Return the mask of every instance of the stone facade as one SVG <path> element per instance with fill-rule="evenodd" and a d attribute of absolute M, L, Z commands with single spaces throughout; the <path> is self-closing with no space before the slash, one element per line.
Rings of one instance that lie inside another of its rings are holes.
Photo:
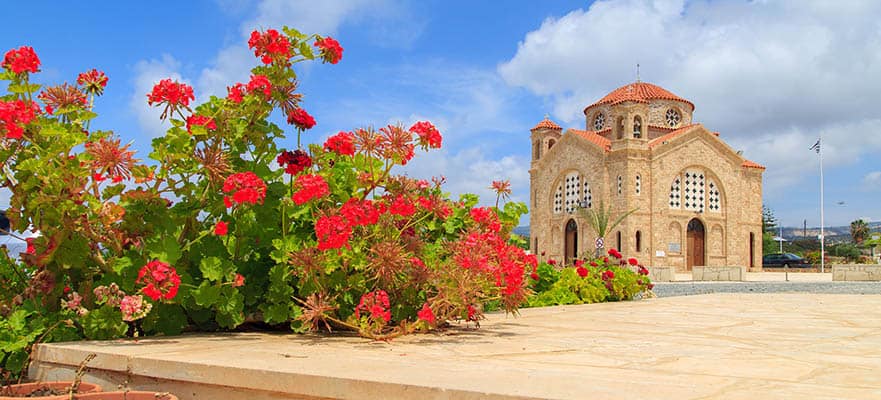
<path fill-rule="evenodd" d="M 762 175 L 764 168 L 744 158 L 721 140 L 718 134 L 692 122 L 693 104 L 655 85 L 637 82 L 618 89 L 584 110 L 587 130 L 563 129 L 546 118 L 532 129 L 532 145 L 530 221 L 532 251 L 545 259 L 570 260 L 589 255 L 594 251 L 596 235 L 580 209 L 611 205 L 613 217 L 637 209 L 604 238 L 606 248 L 617 248 L 628 257 L 636 257 L 646 265 L 671 266 L 678 271 L 688 271 L 694 266 L 746 266 L 752 271 L 761 269 L 762 247 L 761 235 Z"/>

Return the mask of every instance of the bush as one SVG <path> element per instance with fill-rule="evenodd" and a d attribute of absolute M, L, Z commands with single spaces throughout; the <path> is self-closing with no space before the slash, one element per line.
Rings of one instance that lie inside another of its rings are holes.
<path fill-rule="evenodd" d="M 536 293 L 528 298 L 526 306 L 533 307 L 573 304 L 584 304 L 611 301 L 631 300 L 637 296 L 651 290 L 653 286 L 648 276 L 648 270 L 638 263 L 636 259 L 625 259 L 616 249 L 609 249 L 609 255 L 613 258 L 603 257 L 591 261 L 577 260 L 573 266 L 564 268 L 558 272 L 554 266 L 555 262 L 540 263 L 535 273 L 530 278 L 530 288 Z"/>
<path fill-rule="evenodd" d="M 152 163 L 141 163 L 113 132 L 89 130 L 95 99 L 102 94 L 109 78 L 95 69 L 79 75 L 76 85 L 65 84 L 44 88 L 30 82 L 30 74 L 39 72 L 39 59 L 29 46 L 7 52 L 0 78 L 9 82 L 8 93 L 0 97 L 0 181 L 13 193 L 7 215 L 14 225 L 40 231 L 18 264 L 7 258 L 1 268 L 4 290 L 0 295 L 0 324 L 4 324 L 3 368 L 15 371 L 21 364 L 23 343 L 69 336 L 101 339 L 148 334 L 177 334 L 186 329 L 208 330 L 233 329 L 247 322 L 286 327 L 294 331 L 336 328 L 353 330 L 366 337 L 383 338 L 435 328 L 451 320 L 478 321 L 484 303 L 492 301 L 512 313 L 526 297 L 525 275 L 536 267 L 535 259 L 507 240 L 526 208 L 521 202 L 478 208 L 476 196 L 466 194 L 455 202 L 442 192 L 442 178 L 430 182 L 394 175 L 393 168 L 409 163 L 417 148 L 427 151 L 441 148 L 442 136 L 430 122 L 351 130 L 334 135 L 322 144 L 300 144 L 316 121 L 301 107 L 295 63 L 317 59 L 333 64 L 339 62 L 343 51 L 335 40 L 286 28 L 253 33 L 249 45 L 261 61 L 247 83 L 234 83 L 224 98 L 213 97 L 203 104 L 190 106 L 195 97 L 191 86 L 168 79 L 160 81 L 147 96 L 148 104 L 162 109 L 162 117 L 172 125 L 165 135 L 153 140 Z M 278 141 L 296 132 L 297 149 L 278 148 Z M 511 193 L 508 182 L 493 182 L 500 199 Z M 269 119 L 277 112 L 290 124 L 285 129 Z"/>

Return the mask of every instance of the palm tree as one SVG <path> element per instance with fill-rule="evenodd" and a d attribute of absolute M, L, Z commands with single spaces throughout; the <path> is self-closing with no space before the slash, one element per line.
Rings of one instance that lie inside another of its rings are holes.
<path fill-rule="evenodd" d="M 869 228 L 867 223 L 863 219 L 859 219 L 854 221 L 850 224 L 850 229 L 852 238 L 855 243 L 859 245 L 863 243 L 867 237 L 869 233 Z"/>
<path fill-rule="evenodd" d="M 580 208 L 579 214 L 586 219 L 588 224 L 597 234 L 597 238 L 605 237 L 607 233 L 611 231 L 622 222 L 626 217 L 635 212 L 637 208 L 627 211 L 612 221 L 612 205 L 607 208 L 601 200 L 597 208 Z M 595 256 L 599 257 L 603 247 L 597 247 Z"/>

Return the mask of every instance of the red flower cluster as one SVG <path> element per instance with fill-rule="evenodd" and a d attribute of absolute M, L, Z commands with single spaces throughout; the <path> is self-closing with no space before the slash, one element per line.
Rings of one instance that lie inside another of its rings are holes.
<path fill-rule="evenodd" d="M 626 261 L 630 264 L 628 265 L 634 266 L 638 265 L 638 261 L 634 258 L 630 258 Z"/>
<path fill-rule="evenodd" d="M 426 148 L 441 148 L 442 139 L 441 135 L 434 125 L 427 121 L 420 121 L 411 126 L 409 130 L 410 132 L 415 133 L 419 136 L 420 145 Z"/>
<path fill-rule="evenodd" d="M 289 151 L 283 151 L 277 158 L 277 162 L 280 166 L 285 168 L 285 172 L 292 175 L 295 175 L 312 166 L 312 159 L 305 151 L 297 149 L 293 152 Z"/>
<path fill-rule="evenodd" d="M 417 312 L 418 319 L 426 322 L 430 325 L 434 325 L 436 322 L 436 317 L 428 303 L 425 303 L 420 311 Z"/>
<path fill-rule="evenodd" d="M 78 74 L 77 83 L 84 88 L 86 93 L 92 94 L 99 96 L 103 94 L 104 89 L 107 85 L 109 79 L 104 73 L 103 71 L 99 71 L 93 68 L 92 70 Z"/>
<path fill-rule="evenodd" d="M 2 66 L 16 74 L 26 72 L 36 73 L 39 69 L 40 61 L 32 47 L 28 46 L 22 46 L 18 49 L 14 49 L 10 50 L 5 54 Z"/>
<path fill-rule="evenodd" d="M 35 238 L 31 237 L 25 239 L 27 245 L 25 254 L 36 254 L 35 246 L 34 244 Z"/>
<path fill-rule="evenodd" d="M 260 57 L 264 64 L 270 64 L 275 60 L 281 60 L 286 62 L 291 56 L 291 44 L 286 36 L 279 34 L 279 32 L 273 29 L 270 29 L 265 32 L 261 33 L 256 30 L 252 32 L 248 42 L 249 48 L 254 49 L 255 56 Z"/>
<path fill-rule="evenodd" d="M 288 123 L 294 125 L 299 129 L 303 131 L 313 128 L 316 124 L 315 119 L 302 108 L 296 108 L 290 112 L 287 118 Z"/>
<path fill-rule="evenodd" d="M 296 184 L 301 189 L 294 193 L 291 198 L 297 205 L 301 205 L 313 199 L 320 198 L 329 194 L 329 188 L 324 178 L 318 175 L 308 174 L 304 175 L 301 175 L 296 178 Z"/>
<path fill-rule="evenodd" d="M 367 293 L 362 296 L 355 311 L 356 318 L 361 318 L 361 312 L 369 313 L 372 320 L 377 322 L 382 321 L 386 323 L 391 320 L 390 303 L 388 295 L 384 290 L 375 290 L 377 291 Z"/>
<path fill-rule="evenodd" d="M 195 114 L 190 116 L 186 120 L 186 126 L 188 133 L 192 134 L 191 130 L 192 126 L 202 126 L 209 130 L 215 130 L 217 127 L 215 122 L 212 118 L 205 116 Z"/>
<path fill-rule="evenodd" d="M 262 92 L 266 100 L 270 99 L 272 86 L 268 78 L 264 75 L 252 75 L 250 80 L 246 87 L 247 92 L 252 94 L 258 91 Z"/>
<path fill-rule="evenodd" d="M 470 214 L 477 224 L 490 230 L 490 231 L 497 232 L 501 229 L 501 226 L 498 217 L 494 211 L 487 207 L 481 207 L 479 208 L 473 208 L 470 210 Z"/>
<path fill-rule="evenodd" d="M 155 301 L 162 299 L 168 300 L 172 299 L 176 296 L 181 280 L 175 269 L 168 264 L 157 260 L 153 260 L 140 269 L 136 283 L 146 285 L 142 290 L 143 293 Z"/>
<path fill-rule="evenodd" d="M 613 248 L 612 248 L 608 250 L 608 254 L 618 259 L 622 259 L 623 256 L 622 255 L 619 251 Z"/>
<path fill-rule="evenodd" d="M 337 64 L 342 58 L 343 49 L 340 45 L 338 41 L 330 37 L 320 38 L 315 41 L 314 45 L 320 49 L 320 54 L 324 62 L 327 62 L 333 64 Z"/>
<path fill-rule="evenodd" d="M 237 104 L 243 102 L 243 97 L 245 93 L 245 85 L 241 83 L 237 83 L 231 87 L 228 87 L 228 94 L 227 98 Z"/>
<path fill-rule="evenodd" d="M 340 208 L 340 213 L 351 226 L 366 226 L 375 224 L 378 222 L 380 214 L 385 211 L 385 207 L 380 203 L 375 203 L 370 200 L 359 200 L 355 198 L 351 198 Z"/>
<path fill-rule="evenodd" d="M 440 199 L 436 197 L 420 197 L 416 200 L 423 209 L 432 213 L 437 217 L 441 219 L 445 219 L 452 214 L 452 209 L 445 203 Z"/>
<path fill-rule="evenodd" d="M 398 161 L 405 166 L 414 156 L 415 147 L 413 143 L 413 137 L 411 133 L 398 126 L 390 125 L 379 130 L 381 134 L 377 141 L 379 153 L 382 157 Z"/>
<path fill-rule="evenodd" d="M 218 221 L 215 226 L 214 229 L 214 234 L 218 236 L 223 236 L 227 235 L 228 231 L 228 225 L 226 222 L 222 221 Z"/>
<path fill-rule="evenodd" d="M 507 244 L 506 240 L 498 232 L 486 231 L 472 231 L 457 242 L 453 244 L 454 254 L 454 261 L 462 268 L 480 273 L 490 274 L 495 280 L 496 286 L 502 288 L 502 293 L 506 304 L 515 305 L 520 304 L 524 297 L 524 273 L 527 266 L 531 266 L 535 259 L 527 257 L 523 250 L 515 246 Z"/>
<path fill-rule="evenodd" d="M 643 275 L 649 275 L 649 270 L 643 266 L 640 265 L 638 268 L 638 274 Z"/>
<path fill-rule="evenodd" d="M 403 195 L 398 195 L 392 202 L 389 207 L 389 213 L 394 215 L 398 215 L 404 217 L 408 217 L 412 215 L 416 212 L 416 208 L 410 199 Z"/>
<path fill-rule="evenodd" d="M 238 273 L 237 273 L 233 282 L 232 286 L 235 287 L 239 287 L 244 286 L 245 282 L 245 280 L 244 276 Z"/>
<path fill-rule="evenodd" d="M 232 196 L 224 196 L 224 202 L 227 207 L 231 207 L 233 203 L 242 204 L 246 203 L 253 204 L 262 203 L 266 195 L 267 188 L 262 179 L 252 172 L 248 171 L 247 172 L 237 173 L 229 176 L 226 180 L 222 188 L 223 192 L 228 194 L 232 193 Z"/>
<path fill-rule="evenodd" d="M 147 94 L 149 106 L 155 103 L 166 103 L 172 107 L 183 106 L 185 107 L 189 105 L 189 102 L 195 99 L 192 87 L 184 83 L 180 83 L 169 79 L 164 79 L 157 83 L 153 88 L 151 93 Z"/>
<path fill-rule="evenodd" d="M 584 278 L 588 276 L 589 272 L 589 270 L 583 266 L 585 261 L 581 260 L 576 260 L 574 265 L 576 269 L 577 274 L 581 277 Z"/>
<path fill-rule="evenodd" d="M 21 138 L 24 131 L 23 126 L 31 122 L 40 112 L 39 106 L 32 102 L 26 102 L 21 100 L 9 101 L 4 101 L 0 100 L 0 126 L 5 132 L 5 137 L 11 139 L 17 139 Z"/>
<path fill-rule="evenodd" d="M 615 278 L 615 274 L 613 271 L 609 270 L 604 270 L 606 271 L 603 271 L 601 276 L 604 281 L 613 279 Z"/>
<path fill-rule="evenodd" d="M 347 132 L 339 132 L 339 133 L 328 138 L 324 145 L 324 149 L 327 151 L 332 151 L 342 155 L 352 156 L 355 152 L 355 147 L 353 142 L 354 138 L 354 134 Z"/>
<path fill-rule="evenodd" d="M 346 219 L 339 215 L 326 216 L 319 217 L 314 224 L 314 229 L 319 242 L 318 245 L 318 250 L 337 249 L 343 247 L 348 247 L 348 240 L 352 233 L 352 226 L 347 223 Z"/>

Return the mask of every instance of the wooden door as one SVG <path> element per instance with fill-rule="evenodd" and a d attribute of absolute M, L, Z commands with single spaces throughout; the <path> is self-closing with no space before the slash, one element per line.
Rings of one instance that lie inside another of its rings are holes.
<path fill-rule="evenodd" d="M 577 223 L 573 220 L 569 220 L 567 223 L 565 233 L 565 247 L 564 252 L 566 265 L 571 265 L 577 257 Z"/>
<path fill-rule="evenodd" d="M 687 232 L 687 252 L 686 261 L 688 270 L 692 270 L 693 266 L 702 266 L 706 265 L 705 260 L 705 236 L 704 227 L 701 221 L 695 218 L 688 223 Z"/>

